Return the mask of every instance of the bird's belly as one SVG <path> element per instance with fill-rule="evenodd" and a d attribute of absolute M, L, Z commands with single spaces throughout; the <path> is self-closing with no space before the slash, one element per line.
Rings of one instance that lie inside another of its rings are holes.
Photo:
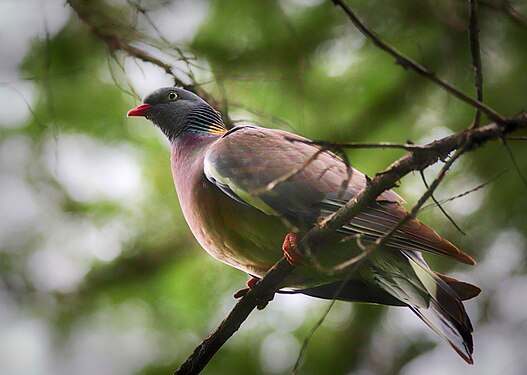
<path fill-rule="evenodd" d="M 286 227 L 278 217 L 269 216 L 250 206 L 239 203 L 226 195 L 207 181 L 202 181 L 192 188 L 193 199 L 181 199 L 184 215 L 194 235 L 203 248 L 213 257 L 227 264 L 257 276 L 261 276 L 277 261 L 282 257 L 281 246 L 284 237 L 288 231 Z M 186 205 L 182 202 L 193 202 Z"/>
<path fill-rule="evenodd" d="M 220 261 L 255 276 L 262 276 L 283 256 L 282 245 L 285 235 L 292 230 L 285 225 L 280 217 L 268 215 L 251 206 L 240 203 L 225 194 L 202 175 L 185 180 L 186 184 L 175 184 L 183 212 L 189 227 L 200 244 L 211 256 Z M 338 279 L 338 275 L 331 271 L 331 266 L 346 260 L 354 254 L 352 243 L 341 243 L 342 236 L 335 235 L 317 249 L 316 264 L 305 262 L 299 264 L 282 285 L 297 288 L 319 285 Z"/>

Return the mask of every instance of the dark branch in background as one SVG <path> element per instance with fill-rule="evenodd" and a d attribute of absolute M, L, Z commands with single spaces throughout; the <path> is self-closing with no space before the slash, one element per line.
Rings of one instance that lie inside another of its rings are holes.
<path fill-rule="evenodd" d="M 449 198 L 443 200 L 439 202 L 441 205 L 455 200 L 477 191 L 483 188 L 492 182 L 498 179 L 499 178 L 508 171 L 508 169 L 503 171 L 479 185 L 473 188 L 462 193 Z M 435 203 L 423 207 L 421 211 L 435 206 Z"/>
<path fill-rule="evenodd" d="M 476 96 L 478 101 L 483 102 L 483 78 L 480 48 L 479 33 L 478 10 L 478 0 L 469 0 L 469 28 L 470 48 L 472 60 L 472 67 L 474 76 L 476 91 Z M 474 119 L 471 127 L 477 127 L 480 125 L 481 117 L 481 112 L 479 108 L 476 110 Z"/>
<path fill-rule="evenodd" d="M 527 27 L 527 18 L 515 9 L 508 0 L 485 0 L 480 3 L 495 11 L 502 12 L 510 18 L 516 23 L 521 26 Z"/>
<path fill-rule="evenodd" d="M 457 98 L 486 114 L 492 120 L 498 122 L 505 121 L 504 117 L 493 109 L 478 100 L 472 98 L 462 92 L 458 89 L 440 79 L 426 68 L 398 51 L 393 47 L 382 40 L 372 31 L 366 27 L 349 6 L 349 5 L 342 0 L 331 0 L 335 5 L 340 7 L 346 14 L 350 20 L 362 34 L 372 41 L 376 46 L 394 57 L 399 65 L 406 69 L 410 69 L 433 82 Z"/>
<path fill-rule="evenodd" d="M 404 144 L 393 143 L 387 142 L 367 143 L 357 142 L 342 142 L 320 141 L 307 141 L 307 140 L 303 143 L 316 145 L 327 148 L 358 149 L 400 149 L 408 151 L 413 151 L 423 149 L 423 146 L 411 144 L 410 143 Z M 294 141 L 300 141 L 295 139 Z"/>
<path fill-rule="evenodd" d="M 466 234 L 450 215 L 449 215 L 438 200 L 437 200 L 433 194 L 430 197 L 443 214 L 461 234 L 466 235 Z M 425 176 L 424 171 L 420 170 L 420 174 L 423 182 L 426 188 L 426 189 L 430 189 Z"/>
<path fill-rule="evenodd" d="M 503 138 L 503 144 L 507 151 L 509 158 L 510 158 L 514 168 L 518 174 L 524 186 L 527 188 L 527 179 L 522 172 L 520 167 L 517 162 L 515 157 L 510 147 L 507 143 L 506 138 Z"/>

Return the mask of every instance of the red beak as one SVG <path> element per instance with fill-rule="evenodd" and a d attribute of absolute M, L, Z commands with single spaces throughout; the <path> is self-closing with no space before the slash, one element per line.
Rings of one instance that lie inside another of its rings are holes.
<path fill-rule="evenodd" d="M 146 117 L 147 112 L 149 111 L 152 106 L 153 105 L 147 104 L 142 104 L 137 107 L 130 110 L 127 114 L 128 117 L 137 116 L 141 116 Z"/>

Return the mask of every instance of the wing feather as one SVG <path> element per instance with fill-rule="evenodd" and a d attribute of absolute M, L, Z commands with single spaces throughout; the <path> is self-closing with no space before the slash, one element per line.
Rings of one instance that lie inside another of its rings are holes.
<path fill-rule="evenodd" d="M 342 183 L 348 179 L 348 169 L 341 159 L 329 151 L 320 152 L 319 148 L 304 138 L 282 131 L 249 126 L 235 128 L 227 133 L 211 146 L 205 157 L 204 170 L 206 177 L 227 195 L 236 200 L 252 206 L 269 215 L 283 216 L 299 228 L 308 228 L 319 220 L 335 212 L 360 191 L 366 187 L 366 176 L 357 170 L 351 168 L 351 178 L 345 191 L 340 192 Z M 349 235 L 361 234 L 368 240 L 373 241 L 394 227 L 408 213 L 399 203 L 404 200 L 390 189 L 379 196 L 376 203 L 353 219 L 349 224 L 342 227 L 340 232 Z M 449 256 L 467 264 L 475 264 L 473 259 L 420 221 L 413 217 L 403 225 L 388 242 L 388 246 Z"/>

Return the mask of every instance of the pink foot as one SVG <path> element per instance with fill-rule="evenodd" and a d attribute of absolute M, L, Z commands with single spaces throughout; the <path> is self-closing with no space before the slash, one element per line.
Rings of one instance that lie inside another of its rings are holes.
<path fill-rule="evenodd" d="M 286 259 L 294 268 L 302 260 L 303 256 L 302 252 L 301 252 L 297 242 L 297 234 L 290 232 L 285 237 L 282 247 L 283 252 Z"/>
<path fill-rule="evenodd" d="M 256 284 L 260 281 L 260 278 L 256 277 L 253 277 L 249 280 L 248 280 L 246 284 L 249 288 L 249 289 L 253 289 Z"/>
<path fill-rule="evenodd" d="M 246 286 L 247 284 L 248 288 L 244 288 L 238 291 L 234 294 L 234 298 L 238 299 L 246 295 L 250 289 L 253 289 L 256 284 L 260 281 L 260 278 L 254 277 L 251 278 L 251 279 L 247 281 Z"/>

